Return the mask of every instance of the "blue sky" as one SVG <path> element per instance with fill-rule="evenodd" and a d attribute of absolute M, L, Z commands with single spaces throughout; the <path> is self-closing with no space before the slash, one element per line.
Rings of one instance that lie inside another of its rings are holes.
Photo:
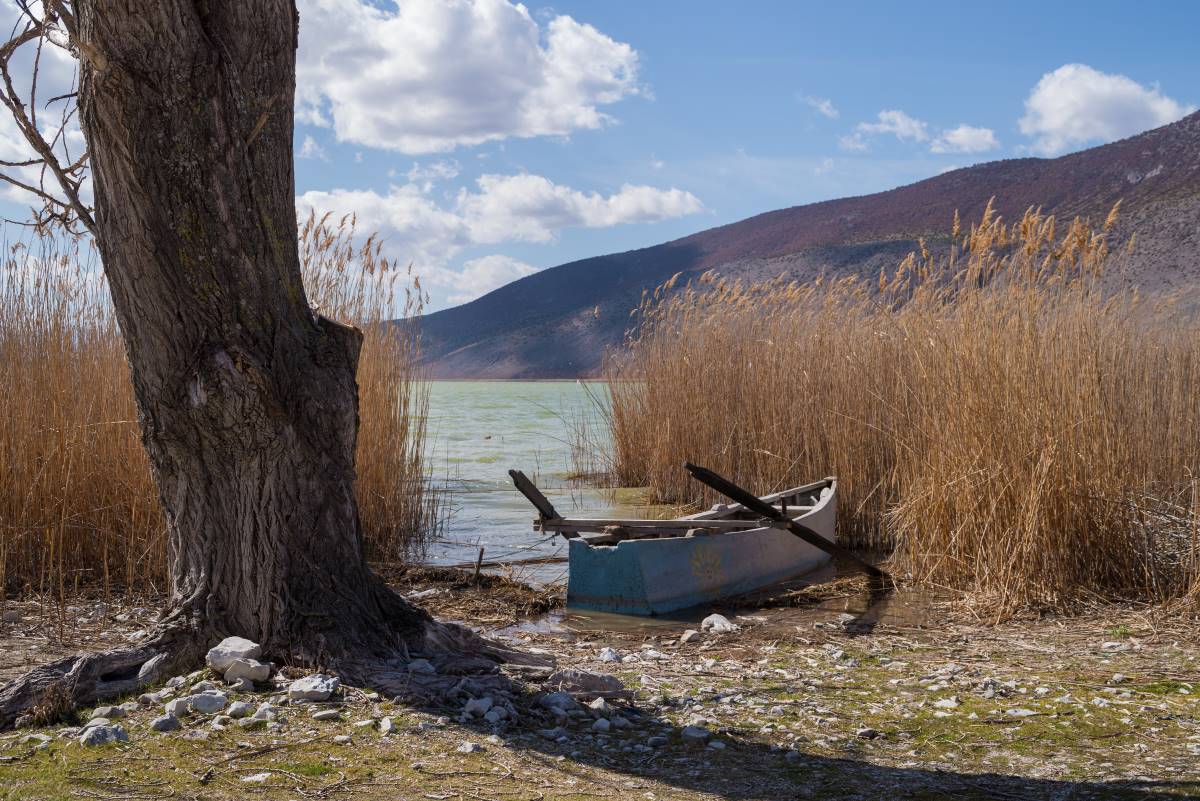
<path fill-rule="evenodd" d="M 302 0 L 296 131 L 298 208 L 358 212 L 361 228 L 378 228 L 390 257 L 413 264 L 437 308 L 459 303 L 523 274 L 579 258 L 654 244 L 771 209 L 891 188 L 961 166 L 1002 158 L 1056 155 L 1132 134 L 1176 119 L 1200 104 L 1200 3 L 858 3 L 625 1 L 514 5 L 500 0 Z M 16 154 L 0 125 L 0 159 Z"/>

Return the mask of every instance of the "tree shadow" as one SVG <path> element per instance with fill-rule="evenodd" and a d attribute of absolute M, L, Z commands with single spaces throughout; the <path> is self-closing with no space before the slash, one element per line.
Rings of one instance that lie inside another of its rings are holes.
<path fill-rule="evenodd" d="M 560 726 L 562 722 L 530 705 L 522 704 L 522 724 L 499 729 L 471 723 L 458 724 L 477 735 L 498 734 L 507 746 L 544 763 L 547 773 L 542 778 L 580 766 L 620 773 L 634 779 L 660 782 L 689 793 L 708 794 L 735 801 L 758 799 L 806 799 L 879 798 L 932 800 L 960 799 L 1009 801 L 1013 799 L 1095 799 L 1103 801 L 1200 798 L 1200 774 L 1175 781 L 1141 779 L 1113 780 L 1039 778 L 1000 772 L 973 772 L 912 765 L 898 766 L 876 763 L 862 741 L 849 744 L 848 749 L 864 749 L 841 757 L 785 750 L 742 733 L 721 730 L 713 737 L 725 745 L 720 749 L 685 744 L 679 737 L 677 726 L 631 705 L 620 705 L 620 713 L 631 720 L 632 726 L 601 735 L 588 731 L 592 716 L 579 716 L 562 742 L 537 734 L 539 728 Z M 667 737 L 666 745 L 645 745 L 650 737 Z M 511 684 L 513 693 L 523 692 L 519 682 Z"/>

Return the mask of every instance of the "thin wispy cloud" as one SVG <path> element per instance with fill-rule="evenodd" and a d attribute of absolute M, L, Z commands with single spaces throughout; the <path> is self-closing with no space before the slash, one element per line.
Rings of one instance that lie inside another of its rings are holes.
<path fill-rule="evenodd" d="M 926 123 L 909 115 L 902 110 L 880 110 L 876 122 L 859 122 L 851 134 L 841 137 L 839 143 L 843 149 L 853 151 L 865 151 L 869 149 L 869 137 L 880 135 L 894 135 L 899 141 L 908 141 L 923 142 L 929 139 Z"/>
<path fill-rule="evenodd" d="M 812 108 L 822 115 L 830 119 L 838 119 L 841 114 L 829 99 L 809 95 L 805 95 L 798 98 L 804 103 Z"/>

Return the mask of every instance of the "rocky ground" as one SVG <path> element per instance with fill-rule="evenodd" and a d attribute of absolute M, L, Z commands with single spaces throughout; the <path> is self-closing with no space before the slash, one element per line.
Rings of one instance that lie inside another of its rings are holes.
<path fill-rule="evenodd" d="M 579 799 L 624 795 L 645 799 L 911 798 L 916 799 L 1165 798 L 1200 797 L 1200 642 L 1193 624 L 1152 611 L 1110 608 L 1084 617 L 989 626 L 971 622 L 954 609 L 927 604 L 921 615 L 864 615 L 831 601 L 800 602 L 755 609 L 725 609 L 724 619 L 622 625 L 610 620 L 555 615 L 501 629 L 497 635 L 556 656 L 556 670 L 514 673 L 508 691 L 483 696 L 464 681 L 457 700 L 447 708 L 419 709 L 323 678 L 258 664 L 251 643 L 229 645 L 211 666 L 137 698 L 121 699 L 82 714 L 70 727 L 26 728 L 0 736 L 0 799 L 132 798 Z M 114 643 L 148 624 L 151 607 L 78 602 L 54 611 L 30 602 L 8 606 L 0 630 L 4 676 L 66 649 Z M 504 622 L 515 618 L 508 587 L 433 585 L 409 589 L 436 610 L 470 609 Z"/>

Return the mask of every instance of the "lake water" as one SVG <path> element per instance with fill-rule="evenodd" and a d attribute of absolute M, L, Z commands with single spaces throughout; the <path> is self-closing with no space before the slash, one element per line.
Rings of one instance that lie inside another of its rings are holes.
<path fill-rule="evenodd" d="M 586 486 L 571 477 L 597 468 L 572 457 L 572 447 L 582 429 L 588 437 L 604 439 L 602 416 L 608 395 L 604 384 L 567 381 L 431 381 L 428 443 L 434 484 L 449 493 L 449 516 L 441 536 L 431 549 L 427 562 L 446 565 L 473 562 L 483 546 L 485 560 L 512 560 L 543 556 L 566 557 L 566 545 L 562 537 L 542 535 L 531 530 L 536 511 L 514 488 L 506 471 L 519 468 L 543 491 L 561 514 L 576 516 L 662 516 L 662 510 L 646 507 L 643 494 L 635 490 L 609 490 Z M 566 563 L 520 567 L 522 578 L 545 583 L 565 577 Z"/>

